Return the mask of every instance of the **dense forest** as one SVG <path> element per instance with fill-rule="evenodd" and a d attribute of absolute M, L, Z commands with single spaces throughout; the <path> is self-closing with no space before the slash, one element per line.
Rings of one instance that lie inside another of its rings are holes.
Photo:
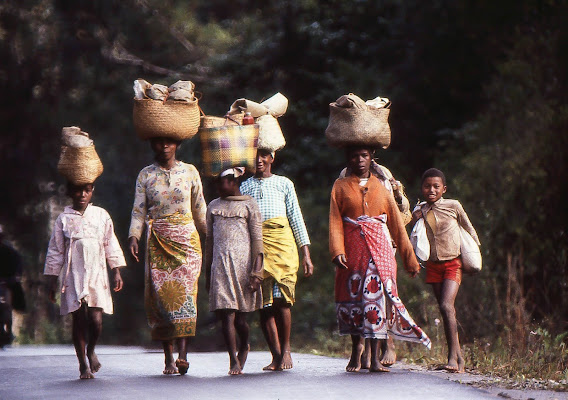
<path fill-rule="evenodd" d="M 326 145 L 324 135 L 331 102 L 350 91 L 367 100 L 380 95 L 391 100 L 392 145 L 376 153 L 379 163 L 386 165 L 405 186 L 412 205 L 419 199 L 420 173 L 435 165 L 448 176 L 448 197 L 461 200 L 480 236 L 485 267 L 480 274 L 465 278 L 457 302 L 461 341 L 475 349 L 484 343 L 508 354 L 526 354 L 533 345 L 549 346 L 558 364 L 551 368 L 567 373 L 568 243 L 567 231 L 568 133 L 568 4 L 559 0 L 437 0 L 426 2 L 414 0 L 281 0 L 277 1 L 163 0 L 5 0 L 0 5 L 0 84 L 4 92 L 0 99 L 0 183 L 4 193 L 0 198 L 0 222 L 25 260 L 24 286 L 30 306 L 17 340 L 21 343 L 48 343 L 69 341 L 69 324 L 47 300 L 42 272 L 51 224 L 66 202 L 64 181 L 56 172 L 62 126 L 78 125 L 93 137 L 106 171 L 97 182 L 94 202 L 108 210 L 125 250 L 135 181 L 138 171 L 153 161 L 149 145 L 136 137 L 132 123 L 132 82 L 138 78 L 168 85 L 180 79 L 192 80 L 201 94 L 200 105 L 206 114 L 223 115 L 233 101 L 241 96 L 258 102 L 279 91 L 290 99 L 289 111 L 279 120 L 289 144 L 276 155 L 274 171 L 294 180 L 312 242 L 311 250 L 316 272 L 311 279 L 299 278 L 298 303 L 294 308 L 293 344 L 299 349 L 339 353 L 346 343 L 336 334 L 333 297 L 334 268 L 329 260 L 327 222 L 330 187 L 345 163 L 343 153 Z M 143 265 L 131 262 L 124 273 L 125 289 L 115 296 L 115 315 L 105 319 L 104 343 L 151 345 L 143 308 Z M 400 269 L 400 291 L 413 315 L 440 346 L 435 319 L 440 318 L 430 289 L 420 277 L 410 281 Z M 197 348 L 218 348 L 221 340 L 201 288 Z M 201 168 L 198 137 L 183 143 L 178 157 Z M 216 197 L 210 181 L 203 179 L 207 202 Z M 255 329 L 253 347 L 264 348 L 259 329 Z"/>

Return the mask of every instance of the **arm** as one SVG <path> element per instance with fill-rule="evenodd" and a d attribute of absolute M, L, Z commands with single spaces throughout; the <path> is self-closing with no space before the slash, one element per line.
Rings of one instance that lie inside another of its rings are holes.
<path fill-rule="evenodd" d="M 58 218 L 55 223 L 51 238 L 50 239 L 46 256 L 46 261 L 44 269 L 44 274 L 47 278 L 48 294 L 50 301 L 55 302 L 55 296 L 57 289 L 57 281 L 65 260 L 65 240 L 62 228 L 62 223 L 60 218 Z"/>
<path fill-rule="evenodd" d="M 330 254 L 333 261 L 338 267 L 347 268 L 346 264 L 344 242 L 343 222 L 338 203 L 336 184 L 334 184 L 331 194 L 330 201 L 329 226 L 329 238 Z"/>
<path fill-rule="evenodd" d="M 131 217 L 131 222 L 129 230 L 129 248 L 131 256 L 139 263 L 138 251 L 139 253 L 139 248 L 138 244 L 143 231 L 145 221 L 147 213 L 147 205 L 145 181 L 145 175 L 142 170 L 137 177 L 134 202 Z"/>
<path fill-rule="evenodd" d="M 106 260 L 109 266 L 114 271 L 113 280 L 114 286 L 113 290 L 116 292 L 120 291 L 123 287 L 123 282 L 120 271 L 120 267 L 126 266 L 125 258 L 117 238 L 115 234 L 112 220 L 108 214 L 105 226 L 104 245 Z"/>
<path fill-rule="evenodd" d="M 304 271 L 304 276 L 307 277 L 312 276 L 314 267 L 310 256 L 309 247 L 310 243 L 309 238 L 305 224 L 294 187 L 293 183 L 290 181 L 285 199 L 286 205 L 287 216 L 296 241 L 301 250 L 302 256 L 302 267 Z"/>
<path fill-rule="evenodd" d="M 192 215 L 198 232 L 205 235 L 207 233 L 206 212 L 207 207 L 204 199 L 202 187 L 202 183 L 198 172 L 194 166 L 191 166 L 193 178 L 191 184 L 191 205 Z"/>
<path fill-rule="evenodd" d="M 398 208 L 395 203 L 393 196 L 387 196 L 388 206 L 387 226 L 392 237 L 398 249 L 403 262 L 404 267 L 411 277 L 415 277 L 420 272 L 420 267 L 415 255 L 406 231 Z"/>
<path fill-rule="evenodd" d="M 460 202 L 457 202 L 457 206 L 458 222 L 472 237 L 478 245 L 479 247 L 481 244 L 477 234 Z"/>
<path fill-rule="evenodd" d="M 213 218 L 209 207 L 206 212 L 206 241 L 205 248 L 204 267 L 206 275 L 206 289 L 209 293 L 210 285 L 211 269 L 213 254 Z"/>
<path fill-rule="evenodd" d="M 262 222 L 262 217 L 256 201 L 252 200 L 250 204 L 251 204 L 249 211 L 248 224 L 251 246 L 251 253 L 253 264 L 249 279 L 248 288 L 253 292 L 259 288 L 264 275 L 263 260 Z"/>

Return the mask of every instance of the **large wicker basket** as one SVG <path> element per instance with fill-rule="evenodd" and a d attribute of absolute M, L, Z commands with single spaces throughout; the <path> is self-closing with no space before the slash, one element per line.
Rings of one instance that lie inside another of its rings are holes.
<path fill-rule="evenodd" d="M 352 94 L 340 97 L 336 102 L 330 104 L 330 112 L 329 123 L 325 133 L 328 144 L 335 147 L 366 146 L 386 148 L 390 145 L 391 137 L 391 132 L 388 120 L 390 109 L 386 108 L 377 109 L 366 105 L 364 101 Z M 351 102 L 352 107 L 342 107 L 337 104 L 342 100 L 344 105 L 347 101 Z"/>
<path fill-rule="evenodd" d="M 258 141 L 259 128 L 257 124 L 251 125 L 224 125 L 216 127 L 204 128 L 199 128 L 202 151 L 202 160 L 204 168 L 204 173 L 208 176 L 216 176 L 221 172 L 226 169 L 237 166 L 243 166 L 250 172 L 255 173 L 255 163 Z"/>
<path fill-rule="evenodd" d="M 197 133 L 200 123 L 200 112 L 197 99 L 191 102 L 168 100 L 164 102 L 158 100 L 146 99 L 140 100 L 134 99 L 133 112 L 133 121 L 136 132 L 141 139 L 149 139 L 155 137 L 166 137 L 178 140 L 190 139 Z"/>
<path fill-rule="evenodd" d="M 76 185 L 83 185 L 92 183 L 103 173 L 103 166 L 94 146 L 84 147 L 76 147 L 62 146 L 60 157 L 57 168 L 60 174 L 64 176 L 67 180 Z"/>

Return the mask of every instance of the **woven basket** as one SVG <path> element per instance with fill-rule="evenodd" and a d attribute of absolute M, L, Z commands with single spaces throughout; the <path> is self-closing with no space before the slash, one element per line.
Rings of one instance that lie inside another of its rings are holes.
<path fill-rule="evenodd" d="M 149 99 L 138 100 L 134 98 L 133 113 L 133 121 L 136 132 L 140 138 L 145 140 L 155 137 L 166 137 L 178 140 L 190 139 L 197 133 L 200 123 L 200 112 L 197 98 L 192 102 L 178 101 L 170 100 L 165 102 Z"/>
<path fill-rule="evenodd" d="M 223 117 L 209 116 L 207 115 L 201 116 L 201 123 L 200 128 L 208 128 L 217 127 L 225 125 L 234 126 L 242 124 L 244 113 L 237 113 L 239 114 L 234 114 Z"/>
<path fill-rule="evenodd" d="M 257 118 L 256 122 L 259 126 L 259 135 L 258 148 L 272 152 L 279 150 L 285 146 L 286 142 L 279 124 L 276 118 L 271 115 L 267 114 Z"/>
<path fill-rule="evenodd" d="M 391 132 L 388 120 L 390 109 L 386 108 L 375 109 L 377 108 L 367 106 L 363 100 L 354 95 L 341 96 L 336 102 L 330 104 L 330 112 L 329 123 L 325 133 L 328 144 L 335 147 L 366 146 L 386 148 L 390 145 L 391 137 Z M 343 105 L 347 104 L 352 105 L 349 107 L 342 107 L 337 104 L 339 103 Z"/>
<path fill-rule="evenodd" d="M 94 146 L 82 147 L 78 148 L 74 147 L 62 146 L 58 166 L 59 173 L 64 176 L 67 180 L 76 185 L 83 185 L 92 183 L 103 173 L 103 166 Z"/>
<path fill-rule="evenodd" d="M 238 166 L 243 166 L 250 172 L 255 173 L 255 162 L 257 149 L 259 129 L 257 124 L 251 125 L 223 125 L 218 127 L 204 128 L 199 128 L 202 151 L 202 160 L 204 168 L 204 173 L 208 176 L 216 176 L 226 169 Z"/>

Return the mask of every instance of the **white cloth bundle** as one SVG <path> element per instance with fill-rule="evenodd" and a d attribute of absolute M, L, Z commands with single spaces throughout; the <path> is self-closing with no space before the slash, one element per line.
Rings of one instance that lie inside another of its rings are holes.
<path fill-rule="evenodd" d="M 462 269 L 467 273 L 476 273 L 482 270 L 482 259 L 480 249 L 478 245 L 470 234 L 464 228 L 460 226 L 460 246 L 462 265 Z"/>
<path fill-rule="evenodd" d="M 89 138 L 89 134 L 85 132 L 81 131 L 80 127 L 73 126 L 69 127 L 64 127 L 62 130 L 62 145 L 77 148 L 88 147 L 93 145 L 93 141 Z"/>
<path fill-rule="evenodd" d="M 420 218 L 416 223 L 411 231 L 410 240 L 415 252 L 416 256 L 422 261 L 427 261 L 430 255 L 430 244 L 428 240 L 424 219 L 425 218 Z"/>

